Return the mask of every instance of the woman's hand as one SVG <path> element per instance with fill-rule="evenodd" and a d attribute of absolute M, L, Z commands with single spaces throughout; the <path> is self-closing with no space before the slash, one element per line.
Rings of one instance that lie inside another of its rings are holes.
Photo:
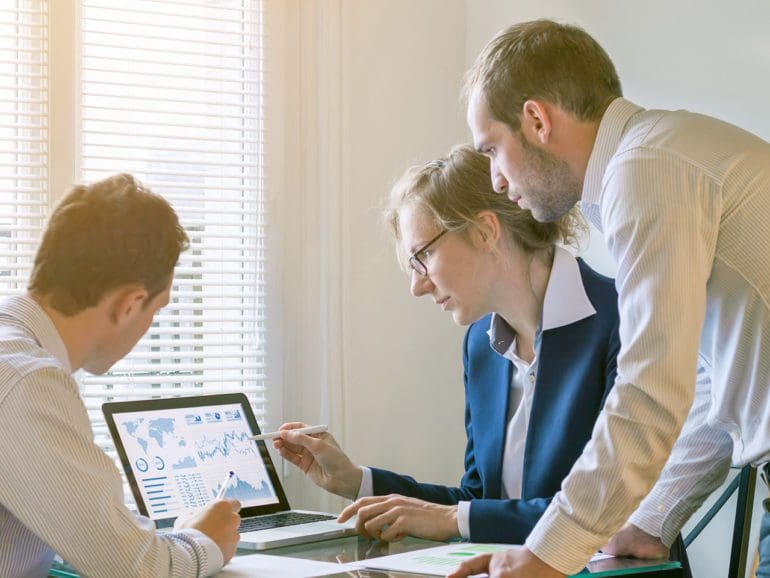
<path fill-rule="evenodd" d="M 357 514 L 356 530 L 364 536 L 386 541 L 397 541 L 408 535 L 440 541 L 445 541 L 451 538 L 460 536 L 457 521 L 457 506 L 442 505 L 394 494 L 386 496 L 378 496 L 361 498 L 343 510 L 337 520 L 342 523 Z"/>
<path fill-rule="evenodd" d="M 290 422 L 280 426 L 281 437 L 274 440 L 273 444 L 281 456 L 300 468 L 314 483 L 328 491 L 350 499 L 356 499 L 360 488 L 362 476 L 362 469 L 353 463 L 341 449 L 331 434 L 325 433 L 309 435 L 291 431 L 307 425 L 300 422 Z"/>

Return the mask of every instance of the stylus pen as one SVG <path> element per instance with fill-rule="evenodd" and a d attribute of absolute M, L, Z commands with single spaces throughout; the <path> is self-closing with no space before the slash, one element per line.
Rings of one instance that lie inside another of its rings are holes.
<path fill-rule="evenodd" d="M 215 500 L 219 500 L 223 499 L 231 483 L 231 481 L 234 475 L 234 471 L 230 471 L 225 477 L 216 496 Z"/>
<path fill-rule="evenodd" d="M 318 425 L 314 426 L 310 426 L 288 430 L 285 431 L 290 431 L 307 434 L 313 434 L 326 432 L 328 429 L 328 425 Z M 264 433 L 248 437 L 247 439 L 259 441 L 261 440 L 274 439 L 281 436 L 279 430 L 274 432 Z"/>

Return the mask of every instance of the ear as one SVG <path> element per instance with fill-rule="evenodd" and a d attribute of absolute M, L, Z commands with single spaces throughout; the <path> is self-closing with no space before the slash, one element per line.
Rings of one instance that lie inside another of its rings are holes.
<path fill-rule="evenodd" d="M 473 230 L 473 238 L 475 243 L 479 248 L 489 251 L 497 247 L 500 239 L 501 231 L 500 221 L 495 213 L 491 211 L 481 211 L 476 218 L 476 226 Z"/>
<path fill-rule="evenodd" d="M 524 103 L 521 118 L 521 129 L 525 136 L 532 140 L 539 142 L 542 145 L 546 145 L 550 137 L 552 128 L 551 119 L 546 106 L 542 101 L 528 100 Z"/>
<path fill-rule="evenodd" d="M 135 314 L 143 308 L 148 295 L 147 290 L 143 287 L 133 285 L 117 289 L 112 296 L 110 306 L 110 315 L 113 322 L 120 324 L 127 320 L 131 319 Z"/>

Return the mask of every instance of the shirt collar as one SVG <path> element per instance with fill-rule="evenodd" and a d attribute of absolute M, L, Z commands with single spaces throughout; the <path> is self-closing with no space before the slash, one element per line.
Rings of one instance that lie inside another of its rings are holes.
<path fill-rule="evenodd" d="M 33 335 L 41 347 L 51 354 L 62 366 L 68 373 L 72 373 L 67 349 L 52 320 L 34 299 L 26 295 L 17 295 L 5 299 L 0 302 L 0 315 L 5 315 L 17 320 Z"/>
<path fill-rule="evenodd" d="M 506 352 L 510 349 L 516 338 L 516 334 L 512 328 L 505 322 L 503 318 L 494 312 L 491 317 L 490 327 L 487 332 L 490 342 L 490 346 L 501 356 L 506 357 Z"/>
<path fill-rule="evenodd" d="M 619 96 L 608 107 L 601 120 L 593 148 L 586 169 L 582 194 L 581 203 L 598 205 L 600 201 L 603 179 L 607 166 L 618 147 L 631 117 L 645 109 Z"/>
<path fill-rule="evenodd" d="M 588 297 L 585 291 L 577 259 L 566 250 L 560 247 L 556 247 L 551 272 L 545 294 L 542 315 L 542 330 L 544 331 L 568 325 L 594 315 L 596 311 Z"/>
<path fill-rule="evenodd" d="M 588 297 L 585 291 L 577 259 L 565 249 L 557 246 L 554 252 L 554 258 L 544 298 L 543 307 L 538 333 L 571 324 L 594 315 L 596 311 Z M 493 313 L 488 332 L 491 347 L 502 356 L 509 349 L 515 337 L 515 332 L 497 313 Z"/>

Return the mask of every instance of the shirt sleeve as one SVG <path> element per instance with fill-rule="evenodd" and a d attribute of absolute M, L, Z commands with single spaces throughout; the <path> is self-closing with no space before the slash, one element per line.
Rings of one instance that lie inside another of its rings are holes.
<path fill-rule="evenodd" d="M 457 517 L 458 529 L 462 538 L 466 540 L 471 540 L 470 517 L 471 501 L 458 501 Z"/>
<path fill-rule="evenodd" d="M 670 548 L 686 522 L 698 509 L 709 495 L 724 482 L 730 468 L 732 448 L 732 440 L 727 432 L 710 426 L 706 420 L 711 403 L 711 389 L 710 371 L 701 364 L 698 369 L 695 400 L 681 433 L 674 446 L 671 455 L 654 487 L 628 521 L 649 534 L 660 537 L 664 544 Z"/>
<path fill-rule="evenodd" d="M 4 428 L 0 443 L 3 466 L 0 470 L 0 485 L 3 489 L 3 504 L 16 519 L 60 555 L 82 575 L 121 577 L 209 576 L 219 571 L 223 564 L 223 556 L 217 545 L 194 529 L 160 535 L 146 518 L 137 517 L 125 507 L 120 475 L 114 463 L 94 442 L 89 418 L 74 380 L 62 370 L 50 368 L 33 372 L 22 378 L 0 403 L 0 422 Z"/>
<path fill-rule="evenodd" d="M 206 561 L 208 568 L 204 568 L 201 575 L 207 576 L 217 573 L 224 565 L 224 560 L 222 552 L 218 545 L 210 538 L 205 534 L 199 530 L 191 528 L 185 528 L 168 535 L 173 539 L 180 542 L 184 542 L 198 552 L 198 559 Z"/>
<path fill-rule="evenodd" d="M 373 484 L 373 477 L 371 468 L 362 465 L 362 476 L 361 483 L 358 494 L 356 499 L 372 496 L 374 495 Z"/>
<path fill-rule="evenodd" d="M 705 174 L 674 155 L 656 149 L 637 149 L 616 157 L 607 168 L 601 205 L 602 222 L 606 243 L 618 266 L 617 285 L 619 298 L 621 350 L 618 359 L 618 378 L 592 433 L 592 438 L 542 518 L 525 543 L 542 560 L 565 574 L 575 573 L 619 529 L 654 484 L 664 466 L 692 404 L 694 396 L 697 357 L 706 304 L 706 286 L 714 256 L 720 216 L 719 188 Z"/>

